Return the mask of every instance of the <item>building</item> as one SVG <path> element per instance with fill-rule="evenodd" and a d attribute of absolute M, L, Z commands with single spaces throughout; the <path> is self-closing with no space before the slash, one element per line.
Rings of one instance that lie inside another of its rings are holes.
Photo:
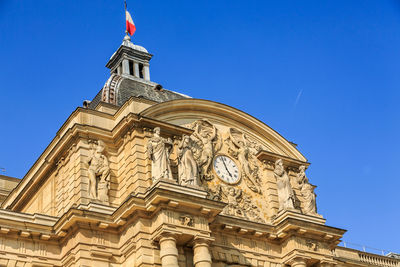
<path fill-rule="evenodd" d="M 102 89 L 92 101 L 87 101 L 73 112 L 29 171 L 19 183 L 13 178 L 1 176 L 0 243 L 0 266 L 7 266 L 213 266 L 255 266 L 278 267 L 285 265 L 294 267 L 327 266 L 371 266 L 400 267 L 400 259 L 372 254 L 338 246 L 345 230 L 326 225 L 325 220 L 317 211 L 314 188 L 305 173 L 309 163 L 296 147 L 264 123 L 237 109 L 212 101 L 197 99 L 168 90 L 151 81 L 149 63 L 152 56 L 145 48 L 133 44 L 126 35 L 122 44 L 112 56 L 106 66 L 110 69 L 110 76 Z"/>

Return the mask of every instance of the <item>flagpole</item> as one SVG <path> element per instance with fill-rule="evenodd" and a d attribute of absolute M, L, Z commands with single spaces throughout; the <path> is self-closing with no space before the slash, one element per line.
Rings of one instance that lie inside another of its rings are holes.
<path fill-rule="evenodd" d="M 125 14 L 125 23 L 126 25 L 126 15 L 127 7 L 126 0 L 124 0 L 124 4 Z M 128 32 L 126 27 L 128 26 L 125 25 L 125 32 L 127 36 L 128 34 Z"/>

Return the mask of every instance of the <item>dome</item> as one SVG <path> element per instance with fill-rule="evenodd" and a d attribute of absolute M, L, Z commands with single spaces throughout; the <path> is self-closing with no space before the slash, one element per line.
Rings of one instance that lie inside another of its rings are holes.
<path fill-rule="evenodd" d="M 144 47 L 137 45 L 133 44 L 130 40 L 131 40 L 129 36 L 127 35 L 126 35 L 123 40 L 122 45 L 142 52 L 148 53 L 148 52 Z"/>

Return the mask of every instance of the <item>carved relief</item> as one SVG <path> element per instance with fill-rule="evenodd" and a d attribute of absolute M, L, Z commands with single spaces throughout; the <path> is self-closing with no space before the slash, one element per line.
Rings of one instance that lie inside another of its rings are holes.
<path fill-rule="evenodd" d="M 153 182 L 154 182 L 162 178 L 167 179 L 173 179 L 170 164 L 170 160 L 169 160 L 171 149 L 173 145 L 172 140 L 169 138 L 167 139 L 160 136 L 160 127 L 154 128 L 154 133 L 153 137 L 149 140 L 147 148 L 148 156 L 152 162 L 152 178 Z"/>
<path fill-rule="evenodd" d="M 220 191 L 223 197 L 223 199 L 225 199 L 228 204 L 224 209 L 223 212 L 224 214 L 238 216 L 243 216 L 243 211 L 239 206 L 239 202 L 241 201 L 242 195 L 242 190 L 240 189 L 236 189 L 233 187 L 227 187 L 223 186 L 225 187 L 220 187 Z"/>
<path fill-rule="evenodd" d="M 193 217 L 188 215 L 184 215 L 179 217 L 181 224 L 181 225 L 188 226 L 192 227 L 193 225 Z"/>
<path fill-rule="evenodd" d="M 208 198 L 215 200 L 227 202 L 228 204 L 223 213 L 229 215 L 242 217 L 254 221 L 265 222 L 268 217 L 268 204 L 262 193 L 263 181 L 262 183 L 263 169 L 263 164 L 258 160 L 256 156 L 259 151 L 263 149 L 261 145 L 246 134 L 239 130 L 234 128 L 218 128 L 207 120 L 197 120 L 185 126 L 193 130 L 193 134 L 188 137 L 184 136 L 178 147 L 179 171 L 180 184 L 185 185 L 192 184 L 192 181 L 196 181 L 193 170 L 197 167 L 199 176 L 197 176 L 199 185 L 205 188 L 208 192 Z M 224 173 L 221 171 L 222 179 L 213 179 L 215 175 L 218 175 L 218 164 L 221 157 L 226 157 L 221 168 L 226 171 L 231 180 L 223 178 Z M 197 165 L 192 162 L 192 155 Z M 252 194 L 256 193 L 257 197 Z M 221 182 L 225 184 L 221 186 Z"/>
<path fill-rule="evenodd" d="M 275 165 L 274 174 L 277 181 L 278 196 L 279 204 L 279 210 L 295 209 L 294 208 L 294 193 L 291 186 L 290 181 L 290 179 L 285 169 L 284 168 L 283 163 L 281 159 L 278 159 L 275 163 Z"/>
<path fill-rule="evenodd" d="M 222 143 L 221 138 L 215 126 L 206 120 L 199 120 L 194 122 L 190 125 L 188 127 L 194 130 L 193 134 L 189 137 L 194 141 L 193 146 L 195 150 L 195 154 L 194 155 L 199 167 L 200 171 L 200 176 L 202 180 L 209 181 L 214 178 L 211 172 L 211 166 L 214 155 L 221 149 Z"/>
<path fill-rule="evenodd" d="M 90 155 L 87 160 L 88 167 L 89 185 L 89 195 L 92 199 L 96 199 L 106 203 L 110 202 L 108 194 L 110 186 L 110 170 L 108 158 L 104 154 L 105 147 L 103 141 L 100 140 L 96 142 L 91 142 L 92 149 L 91 150 Z"/>
<path fill-rule="evenodd" d="M 178 160 L 179 164 L 178 168 L 179 182 L 183 186 L 190 185 L 200 186 L 198 167 L 192 151 L 193 142 L 188 135 L 184 135 L 181 142 L 178 146 Z"/>
<path fill-rule="evenodd" d="M 314 215 L 317 213 L 316 208 L 316 196 L 314 192 L 314 190 L 315 186 L 311 185 L 305 173 L 305 166 L 300 166 L 299 168 L 299 172 L 297 175 L 297 182 L 299 183 L 302 196 L 303 196 L 304 204 L 303 213 L 308 214 Z"/>
<path fill-rule="evenodd" d="M 218 195 L 220 200 L 227 202 L 227 205 L 222 212 L 223 214 L 241 217 L 243 217 L 253 221 L 260 222 L 264 222 L 260 215 L 260 211 L 258 207 L 252 203 L 251 197 L 250 197 L 239 188 L 235 188 L 231 186 L 219 186 L 215 193 Z"/>
<path fill-rule="evenodd" d="M 313 240 L 308 240 L 306 241 L 306 245 L 310 250 L 314 251 L 318 251 L 319 246 L 318 242 L 317 242 Z"/>
<path fill-rule="evenodd" d="M 253 191 L 257 193 L 261 193 L 260 183 L 259 166 L 259 161 L 255 156 L 261 148 L 256 143 L 249 140 L 247 136 L 238 130 L 231 128 L 229 130 L 229 137 L 225 141 L 229 148 L 228 153 L 239 161 L 241 165 L 241 175 L 245 181 L 247 186 Z"/>
<path fill-rule="evenodd" d="M 258 207 L 254 204 L 252 202 L 250 197 L 246 195 L 244 195 L 243 200 L 243 209 L 245 217 L 246 217 L 252 221 L 260 222 L 264 222 L 264 221 L 260 216 L 260 211 Z"/>

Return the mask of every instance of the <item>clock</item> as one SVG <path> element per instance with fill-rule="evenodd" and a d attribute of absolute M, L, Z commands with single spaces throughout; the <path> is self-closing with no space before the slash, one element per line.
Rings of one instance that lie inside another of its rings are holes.
<path fill-rule="evenodd" d="M 219 179 L 220 179 L 224 182 L 230 184 L 236 184 L 240 179 L 240 175 L 238 167 L 234 161 L 229 157 L 224 155 L 219 155 L 214 158 L 213 166 L 216 173 Z"/>

